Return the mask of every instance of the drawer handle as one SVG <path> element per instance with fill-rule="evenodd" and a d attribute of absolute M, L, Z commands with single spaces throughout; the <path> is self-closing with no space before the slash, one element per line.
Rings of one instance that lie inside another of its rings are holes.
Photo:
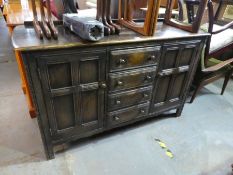
<path fill-rule="evenodd" d="M 150 96 L 146 93 L 144 93 L 143 96 L 144 98 L 148 98 Z"/>
<path fill-rule="evenodd" d="M 122 81 L 118 80 L 117 83 L 118 86 L 122 86 L 124 83 Z"/>
<path fill-rule="evenodd" d="M 99 87 L 103 89 L 106 89 L 107 87 L 106 83 L 100 83 Z"/>
<path fill-rule="evenodd" d="M 141 114 L 145 114 L 145 110 L 143 109 L 141 109 L 140 112 Z"/>
<path fill-rule="evenodd" d="M 155 55 L 151 55 L 149 58 L 149 60 L 155 61 L 156 60 L 156 56 Z"/>
<path fill-rule="evenodd" d="M 114 118 L 115 122 L 116 121 L 120 120 L 120 118 L 116 116 Z"/>
<path fill-rule="evenodd" d="M 119 58 L 119 63 L 120 65 L 125 64 L 126 64 L 126 60 L 122 58 L 120 60 Z"/>
<path fill-rule="evenodd" d="M 152 80 L 152 76 L 148 75 L 147 74 L 146 79 L 147 81 L 151 81 Z"/>
<path fill-rule="evenodd" d="M 116 104 L 119 105 L 121 104 L 121 101 L 120 100 L 116 100 Z"/>

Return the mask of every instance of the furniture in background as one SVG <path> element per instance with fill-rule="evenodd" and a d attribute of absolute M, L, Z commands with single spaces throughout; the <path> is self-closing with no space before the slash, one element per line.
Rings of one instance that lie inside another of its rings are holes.
<path fill-rule="evenodd" d="M 25 20 L 32 20 L 32 9 L 30 4 L 22 6 L 21 1 L 14 1 L 4 5 L 3 14 L 6 20 L 6 22 L 10 35 L 12 34 L 13 30 L 16 26 L 23 25 Z M 34 106 L 27 81 L 26 76 L 25 70 L 23 66 L 23 62 L 20 53 L 17 51 L 15 51 L 15 55 L 18 66 L 19 72 L 21 78 L 22 88 L 23 91 L 26 96 L 26 98 L 29 110 L 29 113 L 32 118 L 36 117 L 35 109 Z M 25 1 L 23 2 L 28 3 L 28 1 Z"/>
<path fill-rule="evenodd" d="M 167 0 L 161 0 L 160 5 L 158 16 L 158 18 L 163 19 L 165 18 L 166 7 L 167 5 Z M 176 18 L 177 17 L 179 13 L 178 8 L 178 0 L 175 0 L 174 6 L 172 12 L 172 16 Z M 147 11 L 147 7 L 145 8 L 139 8 L 143 11 Z"/>
<path fill-rule="evenodd" d="M 165 23 L 172 26 L 191 32 L 198 32 L 199 28 L 201 24 L 202 18 L 206 8 L 207 2 L 209 0 L 200 0 L 202 1 L 197 0 L 193 0 L 191 4 L 190 5 L 190 0 L 179 0 L 179 8 L 181 9 L 180 12 L 183 12 L 179 14 L 182 15 L 183 15 L 188 12 L 187 17 L 191 11 L 189 10 L 186 12 L 185 13 L 185 9 L 193 9 L 190 7 L 193 7 L 194 3 L 193 1 L 198 1 L 198 5 L 197 10 L 195 17 L 195 18 L 191 19 L 194 21 L 186 21 L 182 18 L 177 19 L 173 18 L 172 11 L 173 8 L 175 3 L 175 0 L 168 0 L 168 2 L 165 17 Z M 191 20 L 190 17 L 189 19 Z M 193 11 L 192 12 L 193 14 Z"/>
<path fill-rule="evenodd" d="M 233 1 L 225 0 L 214 0 L 212 1 L 219 4 L 219 8 L 218 8 L 216 13 L 215 15 L 215 19 L 216 23 L 221 24 L 226 24 L 232 21 L 233 21 Z"/>
<path fill-rule="evenodd" d="M 51 6 L 53 7 L 54 2 L 50 0 L 40 0 L 39 5 L 38 4 L 40 11 L 40 15 L 37 15 L 37 9 L 36 0 L 31 0 L 32 6 L 33 16 L 33 20 L 31 21 L 33 25 L 37 35 L 41 40 L 42 38 L 43 40 L 44 36 L 48 39 L 57 39 L 57 37 L 58 33 L 53 21 L 52 16 Z M 44 6 L 46 6 L 46 12 L 45 14 Z"/>
<path fill-rule="evenodd" d="M 195 8 L 196 7 L 197 7 L 197 9 L 200 4 L 200 0 L 184 0 L 184 1 L 186 5 L 187 9 L 188 23 L 193 23 L 195 20 L 196 15 Z M 180 0 L 179 0 L 180 2 L 182 1 Z"/>
<path fill-rule="evenodd" d="M 13 1 L 12 1 L 4 6 L 3 13 L 3 14 L 6 18 L 6 23 L 9 30 L 9 33 L 12 34 L 13 30 L 16 26 L 23 25 L 24 23 L 24 21 L 32 21 L 33 19 L 32 7 L 30 1 L 26 0 L 22 1 L 17 0 Z M 20 75 L 21 78 L 22 88 L 23 91 L 26 96 L 26 98 L 29 110 L 29 113 L 31 117 L 32 118 L 36 117 L 36 114 L 34 105 L 32 99 L 31 94 L 28 83 L 26 77 L 25 69 L 24 68 L 22 58 L 20 53 L 16 50 L 15 52 L 16 60 L 17 62 Z M 39 15 L 40 11 L 37 7 L 37 12 Z M 56 20 L 56 17 L 53 16 L 53 19 Z"/>
<path fill-rule="evenodd" d="M 85 14 L 89 17 L 95 17 L 96 12 L 95 10 L 97 6 L 97 0 L 77 0 L 77 1 L 79 8 L 79 13 L 87 13 Z M 111 5 L 111 16 L 113 19 L 117 19 L 118 17 L 118 8 L 115 7 L 118 7 L 118 0 L 112 0 Z M 159 10 L 159 18 L 164 18 L 166 9 L 167 1 L 168 0 L 161 0 L 161 2 Z M 140 9 L 140 13 L 138 15 L 134 15 L 135 17 L 142 18 L 142 16 L 145 17 L 145 14 L 147 10 L 147 7 L 142 6 Z M 178 5 L 177 0 L 176 1 L 174 6 L 174 10 L 172 12 L 173 15 L 176 16 L 177 16 L 178 12 L 176 9 Z M 146 1 L 141 1 L 139 0 L 135 3 L 139 2 L 140 3 L 144 3 L 144 5 Z M 95 13 L 94 14 L 94 15 L 91 14 Z"/>
<path fill-rule="evenodd" d="M 14 31 L 12 39 L 14 48 L 22 55 L 24 65 L 35 105 L 42 138 L 44 143 L 45 152 L 48 159 L 54 158 L 54 152 L 53 148 L 57 145 L 64 144 L 70 141 L 89 136 L 118 127 L 124 126 L 132 123 L 152 117 L 155 117 L 168 112 L 172 112 L 176 116 L 180 116 L 183 109 L 187 94 L 195 73 L 202 50 L 209 33 L 190 33 L 164 24 L 159 22 L 154 36 L 150 37 L 143 36 L 132 31 L 124 28 L 120 35 L 111 35 L 96 43 L 83 41 L 68 31 L 62 26 L 58 26 L 59 35 L 58 41 L 52 40 L 46 40 L 42 41 L 36 37 L 34 29 L 22 26 L 18 26 Z"/>
<path fill-rule="evenodd" d="M 104 25 L 104 35 L 106 36 L 115 34 L 119 34 L 121 29 L 121 27 L 114 23 L 113 22 L 111 16 L 111 5 L 112 1 L 110 0 L 97 0 L 97 9 L 96 20 L 100 22 Z"/>
<path fill-rule="evenodd" d="M 153 36 L 153 35 L 155 31 L 158 17 L 160 5 L 160 0 L 152 0 L 140 1 L 136 0 L 132 1 L 125 0 L 119 0 L 119 1 L 118 22 L 126 27 L 131 29 L 143 35 L 148 36 Z M 147 7 L 147 9 L 144 19 L 144 23 L 141 23 L 139 24 L 134 21 L 134 15 L 135 11 L 146 7 Z"/>
<path fill-rule="evenodd" d="M 208 2 L 209 22 L 207 25 L 202 26 L 203 29 L 207 29 L 211 36 L 208 40 L 205 49 L 202 56 L 202 60 L 199 67 L 195 77 L 194 83 L 196 87 L 190 102 L 193 102 L 199 90 L 204 86 L 222 77 L 226 77 L 225 78 L 222 89 L 221 94 L 223 94 L 230 78 L 233 72 L 233 58 L 230 58 L 224 61 L 218 59 L 219 56 L 230 50 L 231 52 L 233 49 L 233 29 L 230 28 L 233 27 L 233 21 L 223 26 L 215 24 L 215 22 L 220 21 L 218 12 L 222 7 L 222 1 L 220 1 L 217 12 L 214 16 L 213 5 L 211 1 Z"/>
<path fill-rule="evenodd" d="M 24 21 L 28 21 L 32 20 L 33 17 L 32 12 L 32 7 L 28 0 L 23 1 L 21 1 L 25 3 L 23 3 L 22 4 L 20 0 L 16 1 L 10 2 L 4 5 L 3 14 L 6 20 L 6 22 L 8 29 L 10 33 L 11 34 L 15 26 L 19 25 L 23 25 L 24 23 Z M 40 10 L 38 9 L 37 9 L 38 11 Z"/>

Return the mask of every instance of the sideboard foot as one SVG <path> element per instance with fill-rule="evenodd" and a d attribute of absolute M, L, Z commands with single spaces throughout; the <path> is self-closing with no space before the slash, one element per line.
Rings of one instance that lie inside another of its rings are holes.
<path fill-rule="evenodd" d="M 180 107 L 182 108 L 178 108 L 176 111 L 175 117 L 176 115 L 176 117 L 180 117 L 183 110 L 183 107 Z"/>

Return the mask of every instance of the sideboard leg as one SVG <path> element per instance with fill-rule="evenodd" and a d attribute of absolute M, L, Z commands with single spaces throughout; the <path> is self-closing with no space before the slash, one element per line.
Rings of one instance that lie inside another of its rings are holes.
<path fill-rule="evenodd" d="M 45 156 L 47 156 L 47 160 L 51 160 L 56 158 L 55 157 L 54 153 L 50 154 Z"/>
<path fill-rule="evenodd" d="M 46 149 L 45 148 L 45 152 L 47 160 L 50 160 L 55 158 L 54 149 L 53 151 L 53 146 L 52 145 L 48 145 Z"/>
<path fill-rule="evenodd" d="M 180 117 L 183 110 L 183 106 L 179 108 L 176 110 L 176 115 L 174 116 L 179 117 Z"/>

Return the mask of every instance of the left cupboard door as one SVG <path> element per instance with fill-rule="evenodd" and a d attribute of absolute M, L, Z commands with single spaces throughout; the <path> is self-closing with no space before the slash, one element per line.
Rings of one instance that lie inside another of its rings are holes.
<path fill-rule="evenodd" d="M 50 132 L 54 140 L 63 138 L 66 139 L 72 136 L 85 134 L 89 132 L 92 132 L 103 128 L 104 112 L 105 87 L 106 89 L 105 53 L 101 52 L 97 52 L 94 54 L 92 53 L 64 55 L 52 55 L 40 57 L 38 60 L 39 68 L 38 73 L 40 77 L 46 105 L 50 127 Z"/>

